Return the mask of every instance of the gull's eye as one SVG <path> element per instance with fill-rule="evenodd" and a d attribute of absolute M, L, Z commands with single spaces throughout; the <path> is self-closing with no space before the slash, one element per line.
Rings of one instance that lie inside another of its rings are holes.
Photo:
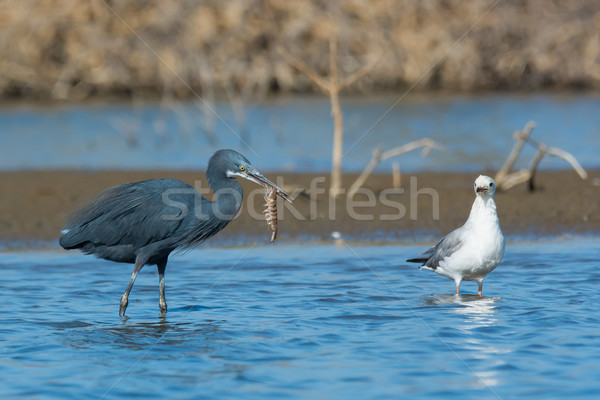
<path fill-rule="evenodd" d="M 490 182 L 490 187 L 493 187 L 494 185 L 493 181 L 491 184 Z"/>
<path fill-rule="evenodd" d="M 239 167 L 240 171 L 242 171 L 242 172 L 246 170 L 246 167 L 242 165 Z"/>

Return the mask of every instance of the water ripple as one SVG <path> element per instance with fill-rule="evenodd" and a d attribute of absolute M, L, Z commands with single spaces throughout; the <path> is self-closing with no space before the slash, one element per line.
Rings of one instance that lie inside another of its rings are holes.
<path fill-rule="evenodd" d="M 419 250 L 408 246 L 365 246 L 346 251 L 327 246 L 290 246 L 255 248 L 251 257 L 230 268 L 247 249 L 206 248 L 172 259 L 167 276 L 168 315 L 160 316 L 155 267 L 143 268 L 130 298 L 129 318 L 118 318 L 118 302 L 129 277 L 130 268 L 71 253 L 0 253 L 3 300 L 1 304 L 0 384 L 3 398 L 195 398 L 207 395 L 216 398 L 473 398 L 595 398 L 600 388 L 596 366 L 600 355 L 597 244 L 577 242 L 510 244 L 503 264 L 487 278 L 484 297 L 475 296 L 476 284 L 465 282 L 462 295 L 453 295 L 453 282 L 426 271 L 398 267 L 387 260 L 405 258 Z"/>

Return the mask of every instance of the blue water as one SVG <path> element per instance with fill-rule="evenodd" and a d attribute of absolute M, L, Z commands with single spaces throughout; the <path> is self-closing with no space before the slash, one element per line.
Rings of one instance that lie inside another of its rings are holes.
<path fill-rule="evenodd" d="M 476 283 L 463 283 L 463 295 L 453 296 L 454 284 L 449 280 L 402 262 L 426 246 L 388 245 L 384 246 L 304 244 L 227 248 L 205 248 L 172 258 L 166 273 L 168 313 L 164 318 L 159 315 L 156 268 L 144 267 L 131 293 L 127 319 L 118 318 L 118 302 L 129 278 L 131 266 L 111 263 L 78 254 L 55 251 L 9 252 L 0 254 L 1 290 L 0 398 L 50 398 L 94 399 L 105 398 L 270 398 L 385 399 L 408 398 L 511 399 L 533 398 L 556 399 L 596 398 L 600 392 L 600 290 L 600 250 L 597 239 L 564 239 L 549 241 L 509 243 L 503 263 L 484 281 L 484 297 L 475 297 Z"/>
<path fill-rule="evenodd" d="M 227 102 L 215 104 L 214 132 L 206 128 L 203 110 L 196 103 L 147 104 L 138 105 L 126 104 L 38 107 L 28 105 L 4 106 L 0 111 L 0 148 L 4 150 L 0 159 L 0 170 L 77 168 L 82 169 L 204 169 L 211 154 L 219 148 L 234 148 L 246 155 L 261 171 L 321 172 L 330 170 L 332 123 L 327 99 L 311 97 L 275 100 L 246 106 L 247 124 L 240 126 Z M 422 158 L 418 150 L 395 159 L 404 171 L 478 171 L 500 167 L 514 143 L 512 135 L 532 119 L 538 124 L 531 137 L 552 147 L 559 147 L 574 154 L 585 168 L 599 168 L 600 130 L 600 95 L 575 93 L 522 95 L 500 94 L 465 96 L 423 95 L 409 96 L 399 101 L 400 95 L 375 98 L 350 98 L 343 101 L 345 132 L 343 167 L 345 171 L 361 171 L 377 146 L 389 149 L 427 136 L 446 146 L 444 152 L 433 151 L 429 157 Z M 527 146 L 515 167 L 529 166 L 536 150 Z M 547 157 L 540 168 L 570 168 L 563 160 Z M 390 172 L 393 160 L 389 160 L 379 165 L 378 172 Z"/>

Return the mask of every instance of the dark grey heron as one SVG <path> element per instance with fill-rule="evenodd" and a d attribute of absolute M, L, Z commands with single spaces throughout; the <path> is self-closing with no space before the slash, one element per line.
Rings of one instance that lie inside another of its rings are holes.
<path fill-rule="evenodd" d="M 245 157 L 233 150 L 219 150 L 210 158 L 206 174 L 210 187 L 216 196 L 214 201 L 207 200 L 189 184 L 173 179 L 155 179 L 119 185 L 105 190 L 97 199 L 74 214 L 63 231 L 59 243 L 64 249 L 79 249 L 86 253 L 111 261 L 134 264 L 132 276 L 120 302 L 120 316 L 124 317 L 128 302 L 128 297 L 137 276 L 144 265 L 157 265 L 159 278 L 159 305 L 161 313 L 167 313 L 164 276 L 169 254 L 176 249 L 191 248 L 218 233 L 235 217 L 242 205 L 243 189 L 234 177 L 241 177 L 262 185 L 274 186 L 285 200 L 291 201 L 291 197 L 257 171 Z"/>

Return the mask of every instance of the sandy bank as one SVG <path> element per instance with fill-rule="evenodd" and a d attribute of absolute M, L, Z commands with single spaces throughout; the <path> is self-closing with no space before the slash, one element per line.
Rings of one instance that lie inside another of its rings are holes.
<path fill-rule="evenodd" d="M 281 241 L 310 237 L 327 239 L 332 231 L 338 231 L 354 239 L 372 241 L 384 238 L 409 241 L 436 236 L 449 231 L 462 224 L 468 215 L 473 198 L 472 185 L 475 175 L 470 173 L 425 173 L 402 177 L 403 193 L 389 191 L 393 182 L 389 175 L 375 175 L 370 178 L 367 187 L 369 194 L 357 194 L 349 204 L 344 195 L 333 205 L 325 193 L 317 195 L 314 201 L 305 195 L 300 195 L 293 204 L 294 210 L 289 209 L 280 210 L 279 232 Z M 24 172 L 0 172 L 0 185 L 2 192 L 0 199 L 0 240 L 9 241 L 28 239 L 52 240 L 58 237 L 69 213 L 92 198 L 106 187 L 130 181 L 161 177 L 172 177 L 207 189 L 204 173 L 180 171 L 146 172 L 116 171 L 107 172 L 41 171 Z M 502 228 L 507 235 L 555 235 L 565 233 L 600 233 L 600 170 L 594 170 L 586 181 L 580 180 L 573 171 L 541 172 L 538 179 L 541 190 L 530 194 L 524 186 L 496 195 Z M 225 243 L 245 238 L 242 242 L 268 243 L 269 233 L 260 216 L 264 202 L 260 191 L 250 192 L 257 187 L 245 182 L 245 204 L 239 217 L 210 242 Z M 286 185 L 308 189 L 313 181 L 316 188 L 326 188 L 327 184 L 315 174 L 267 174 L 270 178 L 283 180 Z M 345 185 L 349 186 L 355 175 L 345 175 Z"/>

